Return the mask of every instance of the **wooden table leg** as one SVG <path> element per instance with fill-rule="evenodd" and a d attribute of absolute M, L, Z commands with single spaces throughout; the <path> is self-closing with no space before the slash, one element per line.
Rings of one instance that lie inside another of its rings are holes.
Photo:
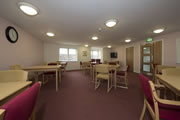
<path fill-rule="evenodd" d="M 93 82 L 95 81 L 94 77 L 95 79 L 94 74 L 94 67 L 92 67 L 93 71 L 92 69 L 93 74 L 92 72 L 93 79 L 92 83 Z"/>
<path fill-rule="evenodd" d="M 114 77 L 114 78 L 115 90 L 117 87 L 117 80 L 116 76 L 117 72 L 115 68 Z"/>
<path fill-rule="evenodd" d="M 58 82 L 59 84 L 58 79 L 58 70 L 56 70 L 56 91 L 58 91 Z"/>
<path fill-rule="evenodd" d="M 61 73 L 61 69 L 58 70 L 59 76 L 59 81 L 61 84 L 61 78 L 62 80 L 61 76 L 62 78 Z"/>
<path fill-rule="evenodd" d="M 38 76 L 39 78 L 38 72 L 35 72 L 35 82 L 38 82 Z"/>

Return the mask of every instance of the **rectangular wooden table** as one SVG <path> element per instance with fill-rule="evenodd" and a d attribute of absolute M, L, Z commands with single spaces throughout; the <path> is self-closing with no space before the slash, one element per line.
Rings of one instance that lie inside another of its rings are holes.
<path fill-rule="evenodd" d="M 21 92 L 28 87 L 29 87 L 29 84 L 30 86 L 32 82 L 30 81 L 22 82 L 22 81 L 20 82 L 0 82 L 0 106 L 6 102 L 14 96 Z"/>
<path fill-rule="evenodd" d="M 56 73 L 56 91 L 58 91 L 59 85 L 59 81 L 61 81 L 61 71 L 60 73 L 61 69 L 61 65 L 45 65 L 43 66 L 33 66 L 25 68 L 23 68 L 23 70 L 31 72 L 40 72 L 51 71 L 55 71 Z M 38 81 L 38 75 L 35 77 L 37 78 L 36 81 Z"/>
<path fill-rule="evenodd" d="M 159 82 L 163 84 L 170 89 L 177 95 L 180 96 L 180 76 L 176 76 L 166 75 L 162 75 L 156 74 L 156 76 Z"/>

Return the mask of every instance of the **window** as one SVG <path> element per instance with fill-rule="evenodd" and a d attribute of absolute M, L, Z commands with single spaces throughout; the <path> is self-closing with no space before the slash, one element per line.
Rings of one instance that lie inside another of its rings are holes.
<path fill-rule="evenodd" d="M 59 51 L 59 60 L 62 61 L 77 61 L 77 49 L 69 48 L 60 48 Z"/>
<path fill-rule="evenodd" d="M 103 56 L 102 58 L 103 52 L 102 48 L 96 48 L 92 47 L 91 50 L 91 59 L 101 59 L 102 60 Z"/>

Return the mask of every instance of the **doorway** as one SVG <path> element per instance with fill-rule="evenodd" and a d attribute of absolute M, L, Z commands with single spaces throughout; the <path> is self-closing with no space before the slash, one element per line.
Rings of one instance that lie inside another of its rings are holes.
<path fill-rule="evenodd" d="M 152 44 L 146 44 L 148 45 L 143 45 L 141 48 L 141 72 L 148 74 L 148 73 L 152 73 L 151 65 L 152 63 L 153 48 L 151 47 L 153 47 Z"/>
<path fill-rule="evenodd" d="M 154 69 L 155 65 L 161 65 L 162 63 L 162 41 L 158 41 L 156 42 L 155 42 L 144 45 L 141 46 L 141 72 L 147 74 L 151 74 L 153 73 L 155 68 Z"/>
<path fill-rule="evenodd" d="M 128 47 L 130 48 L 126 48 L 126 65 L 128 65 L 129 69 L 128 68 L 128 72 L 133 72 L 134 70 L 134 47 Z"/>

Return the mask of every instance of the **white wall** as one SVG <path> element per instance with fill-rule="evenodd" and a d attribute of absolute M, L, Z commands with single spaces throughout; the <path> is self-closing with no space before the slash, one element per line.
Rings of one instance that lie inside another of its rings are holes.
<path fill-rule="evenodd" d="M 69 45 L 65 45 L 59 44 L 49 43 L 45 42 L 44 45 L 44 61 L 49 63 L 50 62 L 54 62 L 59 60 L 59 48 L 76 48 L 78 51 L 78 61 L 72 62 L 68 62 L 67 69 L 68 70 L 75 70 L 80 69 L 80 61 L 90 61 L 91 59 L 91 52 L 90 54 L 91 49 L 89 46 L 88 48 L 81 46 Z M 105 49 L 103 50 L 104 60 L 108 60 L 109 62 L 110 56 L 109 58 L 110 54 L 110 50 L 109 49 Z M 87 56 L 84 56 L 82 55 L 83 51 L 87 51 Z"/>
<path fill-rule="evenodd" d="M 163 44 L 162 47 L 162 62 L 163 60 L 162 64 L 165 65 L 178 66 L 180 65 L 176 64 L 176 40 L 180 38 L 180 32 L 176 32 L 174 33 L 173 33 L 157 37 L 156 37 L 152 40 L 156 41 L 160 40 L 164 41 L 161 43 Z M 122 45 L 113 49 L 112 51 L 114 52 L 118 52 L 118 58 L 113 60 L 118 60 L 120 61 L 122 66 L 124 67 L 126 64 L 126 48 L 134 46 L 134 72 L 140 73 L 140 46 L 146 44 L 145 40 L 143 40 L 141 41 L 133 42 L 126 45 Z"/>
<path fill-rule="evenodd" d="M 4 19 L 0 18 L 0 70 L 4 70 L 9 69 L 11 65 L 17 64 L 21 64 L 23 67 L 40 64 L 43 62 L 43 42 L 33 37 L 26 32 L 24 30 L 13 24 Z M 5 35 L 5 31 L 8 26 L 12 26 L 17 30 L 19 37 L 18 41 L 14 44 L 10 43 L 7 39 Z"/>

